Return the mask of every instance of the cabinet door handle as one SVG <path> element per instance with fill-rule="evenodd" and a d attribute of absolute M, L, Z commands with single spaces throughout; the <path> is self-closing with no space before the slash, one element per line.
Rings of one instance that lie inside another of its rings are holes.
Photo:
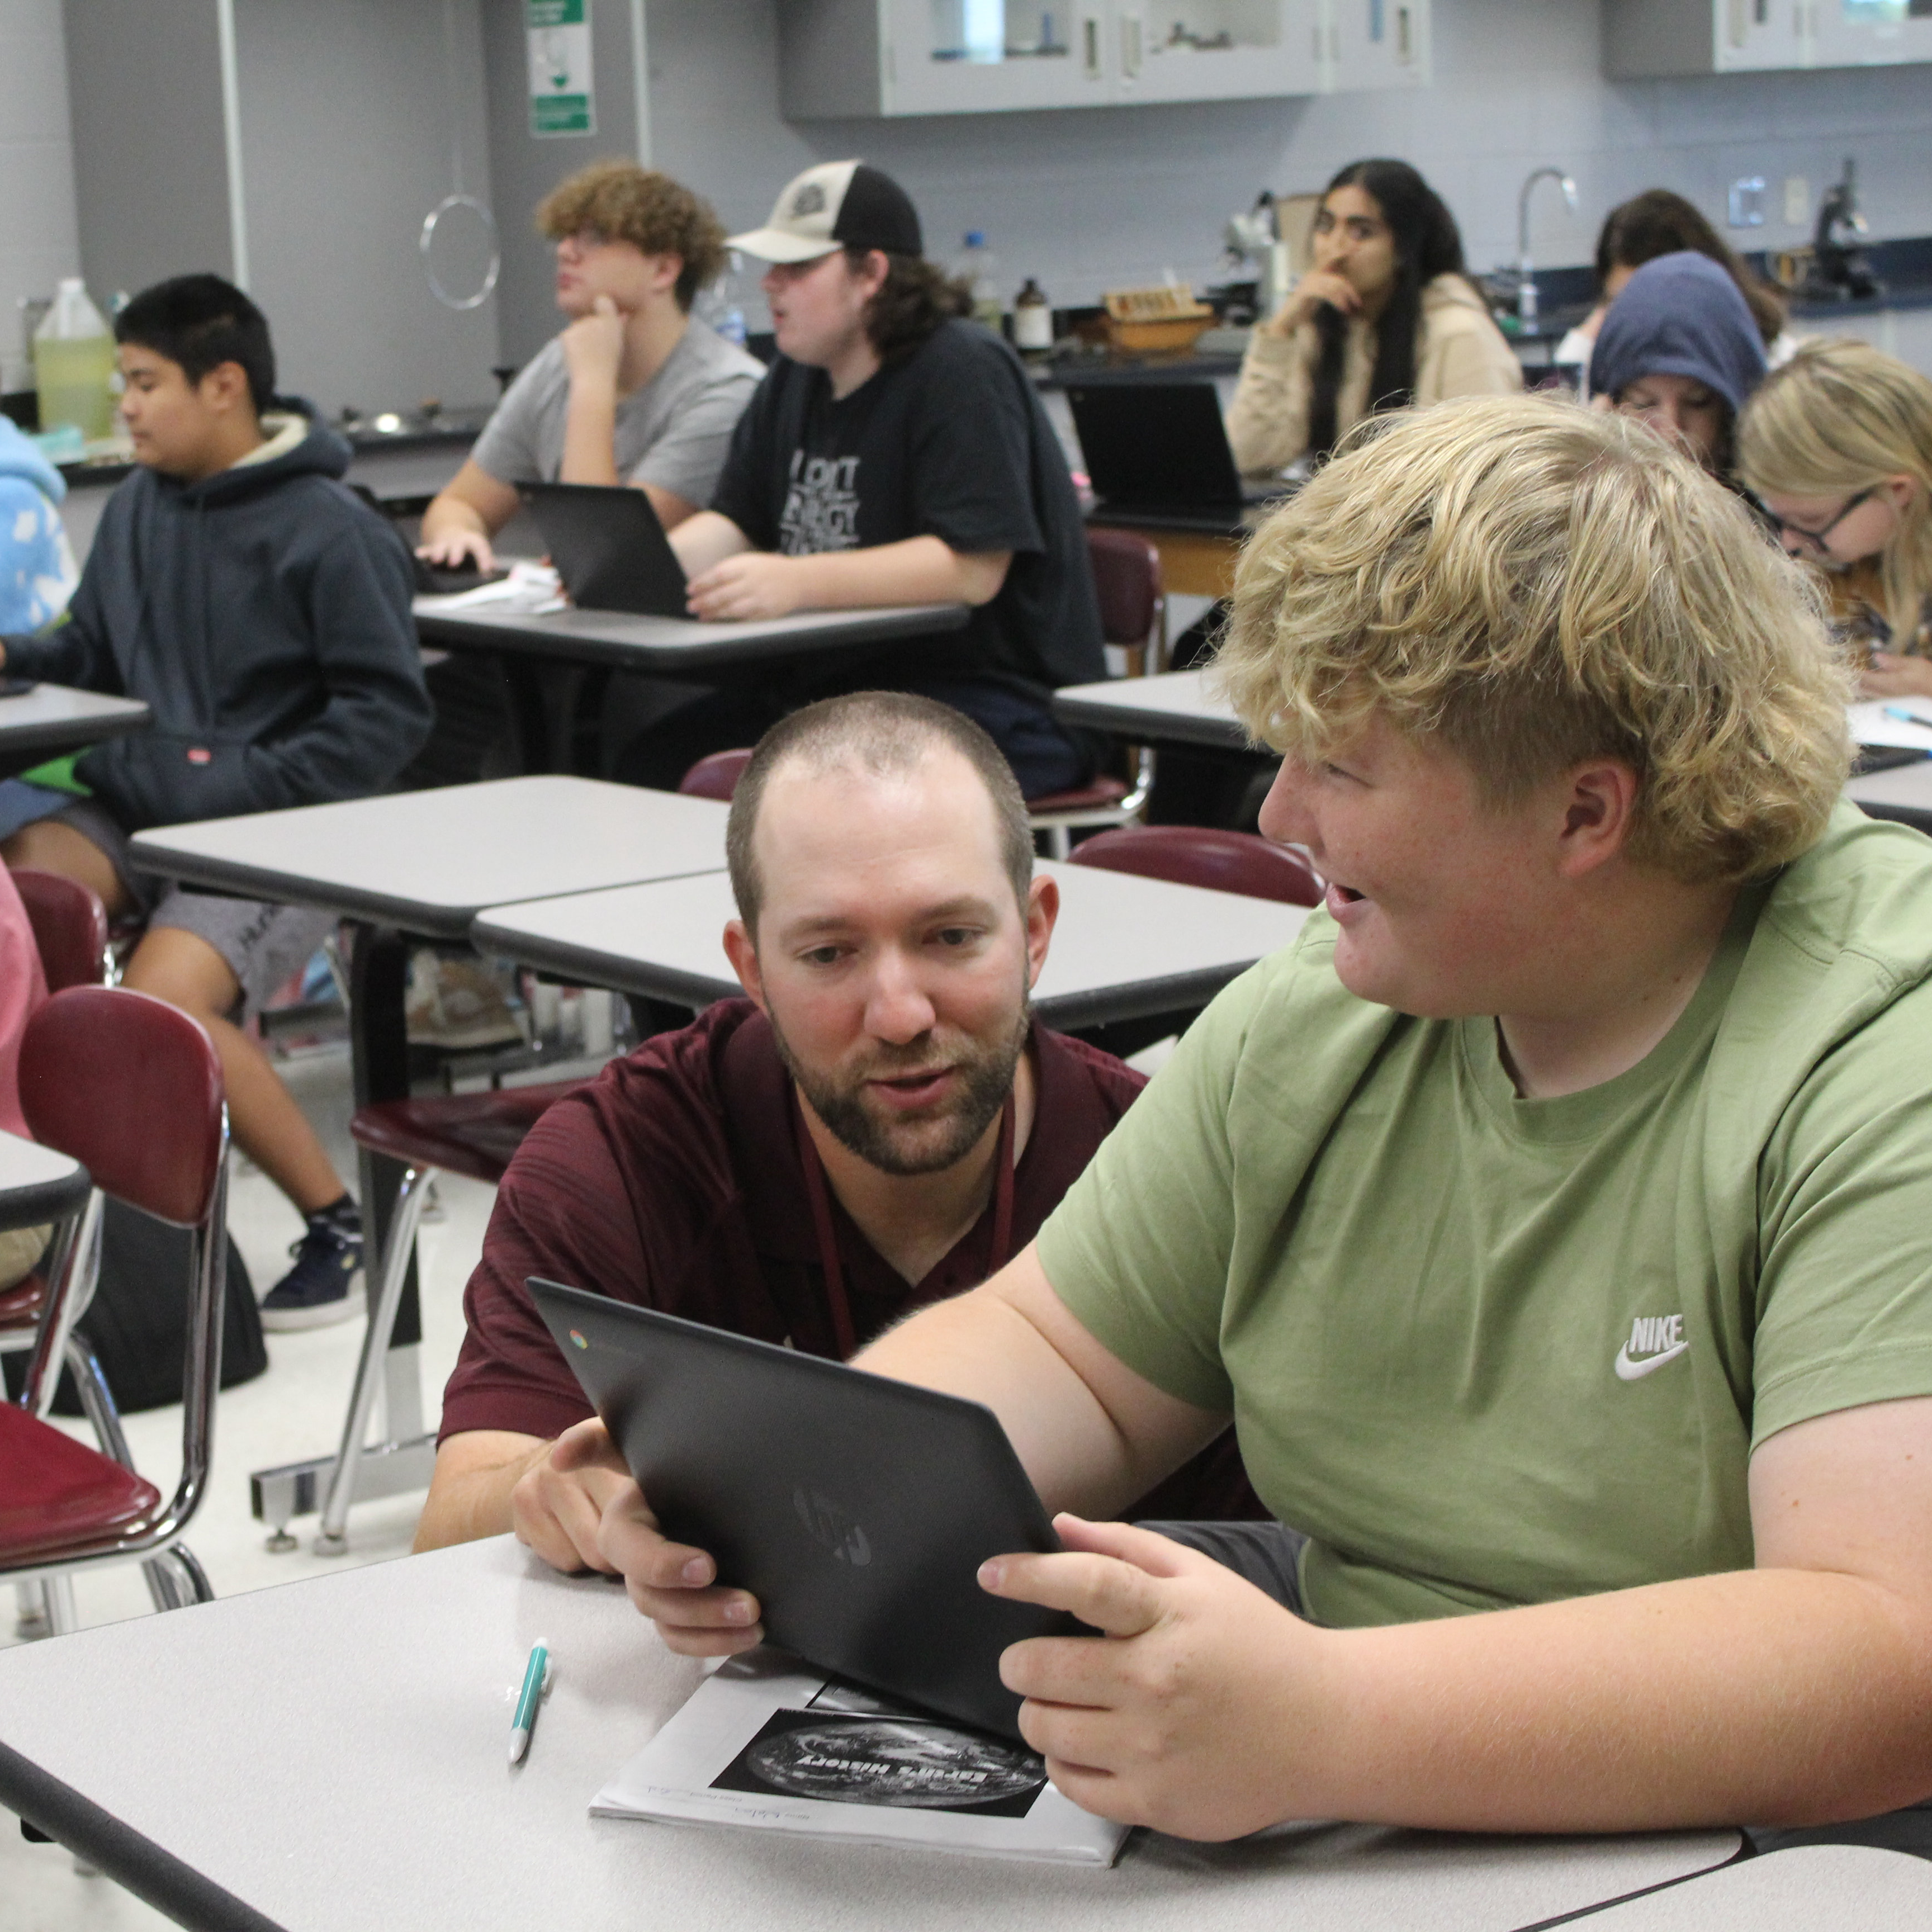
<path fill-rule="evenodd" d="M 1397 60 L 1406 65 L 1413 62 L 1414 51 L 1411 8 L 1405 5 L 1398 7 L 1396 12 L 1397 34 Z"/>
<path fill-rule="evenodd" d="M 1137 14 L 1126 14 L 1121 16 L 1121 58 L 1124 75 L 1128 78 L 1137 77 L 1141 70 L 1142 54 L 1142 20 Z"/>
<path fill-rule="evenodd" d="M 1102 77 L 1101 22 L 1096 16 L 1088 16 L 1082 18 L 1082 26 L 1084 74 L 1088 79 L 1097 80 Z"/>

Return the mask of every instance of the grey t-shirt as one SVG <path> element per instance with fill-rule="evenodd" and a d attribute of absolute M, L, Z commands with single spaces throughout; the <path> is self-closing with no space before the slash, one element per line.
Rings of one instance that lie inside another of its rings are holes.
<path fill-rule="evenodd" d="M 710 502 L 737 421 L 765 372 L 759 362 L 693 316 L 669 358 L 651 380 L 617 402 L 615 422 L 615 464 L 619 474 L 632 484 L 648 483 L 702 508 Z M 562 460 L 569 380 L 560 339 L 552 339 L 513 382 L 470 452 L 482 470 L 506 484 L 557 481 Z"/>

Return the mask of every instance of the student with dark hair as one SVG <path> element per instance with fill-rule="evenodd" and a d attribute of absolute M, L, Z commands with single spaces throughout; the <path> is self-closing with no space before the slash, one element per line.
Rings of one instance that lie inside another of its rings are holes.
<path fill-rule="evenodd" d="M 505 395 L 459 472 L 431 502 L 422 524 L 420 554 L 435 564 L 494 566 L 490 539 L 518 509 L 517 485 L 538 481 L 632 486 L 642 489 L 668 529 L 709 502 L 737 419 L 764 374 L 758 362 L 690 314 L 696 295 L 722 273 L 727 260 L 722 226 L 707 203 L 669 176 L 616 158 L 593 164 L 559 184 L 537 208 L 536 225 L 556 246 L 556 300 L 568 325 L 530 361 Z"/>
<path fill-rule="evenodd" d="M 278 400 L 268 324 L 244 293 L 214 275 L 196 274 L 145 291 L 116 318 L 124 418 L 138 466 L 107 504 L 66 622 L 40 634 L 0 641 L 0 661 L 10 672 L 144 700 L 153 725 L 0 785 L 0 856 L 81 880 L 115 913 L 146 916 L 123 982 L 182 1007 L 206 1028 L 220 1056 L 235 1138 L 305 1217 L 294 1267 L 264 1303 L 265 1327 L 307 1328 L 355 1313 L 350 1289 L 362 1258 L 358 1214 L 328 1154 L 260 1048 L 236 1022 L 311 956 L 333 922 L 327 914 L 168 886 L 134 870 L 128 837 L 143 828 L 362 796 L 388 784 L 427 738 L 430 718 L 410 609 L 412 574 L 406 548 L 392 527 L 340 483 L 351 452 L 298 400 Z"/>
<path fill-rule="evenodd" d="M 1774 368 L 1788 358 L 1797 344 L 1786 328 L 1786 303 L 1780 292 L 1748 268 L 1694 204 L 1668 189 L 1648 190 L 1612 209 L 1600 230 L 1594 260 L 1598 305 L 1563 338 L 1553 358 L 1556 363 L 1580 366 L 1587 392 L 1594 347 L 1609 307 L 1640 266 L 1666 255 L 1689 250 L 1702 255 L 1724 270 L 1736 286 L 1762 338 L 1767 359 Z"/>
<path fill-rule="evenodd" d="M 1304 458 L 1324 458 L 1357 421 L 1377 412 L 1461 395 L 1513 393 L 1522 387 L 1521 366 L 1466 273 L 1460 236 L 1450 211 L 1415 169 L 1400 160 L 1366 159 L 1346 166 L 1329 184 L 1312 227 L 1313 263 L 1274 315 L 1254 329 L 1226 427 L 1238 466 L 1249 474 L 1277 471 Z"/>
<path fill-rule="evenodd" d="M 680 527 L 671 539 L 690 577 L 690 609 L 706 620 L 776 617 L 795 610 L 956 602 L 973 607 L 963 629 L 898 644 L 832 677 L 806 670 L 754 692 L 718 692 L 670 715 L 634 746 L 619 769 L 645 784 L 674 785 L 688 764 L 710 749 L 752 742 L 774 718 L 799 703 L 863 684 L 921 691 L 972 716 L 1000 746 L 1029 798 L 1083 782 L 1091 770 L 1090 748 L 1052 714 L 1054 688 L 1106 676 L 1100 621 L 1077 501 L 1060 446 L 1018 358 L 999 337 L 961 317 L 961 294 L 924 260 L 919 217 L 902 189 L 876 168 L 850 160 L 817 166 L 785 186 L 767 225 L 730 243 L 770 264 L 764 280 L 780 354 L 739 425 L 711 509 Z"/>
<path fill-rule="evenodd" d="M 1761 338 L 1744 299 L 1728 273 L 1702 254 L 1686 250 L 1658 258 L 1636 271 L 1607 311 L 1593 357 L 1599 406 L 1639 418 L 1686 450 L 1703 468 L 1729 484 L 1732 478 L 1736 419 L 1766 372 Z"/>

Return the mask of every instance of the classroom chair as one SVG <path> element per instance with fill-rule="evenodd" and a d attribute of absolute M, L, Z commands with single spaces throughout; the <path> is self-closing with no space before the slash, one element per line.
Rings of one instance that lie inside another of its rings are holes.
<path fill-rule="evenodd" d="M 86 885 L 50 872 L 23 868 L 11 873 L 34 936 L 50 994 L 75 986 L 105 984 L 111 976 L 108 918 L 98 896 Z M 83 1336 L 70 1325 L 63 1353 L 79 1396 L 103 1451 L 124 1462 L 128 1454 L 118 1412 L 93 1351 Z M 38 1271 L 0 1294 L 0 1353 L 24 1352 L 34 1346 L 46 1297 L 46 1279 Z M 79 1255 L 76 1263 L 88 1270 L 78 1287 L 74 1319 L 86 1312 L 98 1256 Z"/>
<path fill-rule="evenodd" d="M 1318 905 L 1324 896 L 1324 884 L 1306 860 L 1294 851 L 1252 833 L 1214 828 L 1181 826 L 1133 826 L 1102 832 L 1082 842 L 1072 854 L 1070 862 L 1307 907 Z"/>
<path fill-rule="evenodd" d="M 734 748 L 709 754 L 692 766 L 682 778 L 678 788 L 680 794 L 729 803 L 734 794 L 736 786 L 753 753 L 749 748 Z"/>
<path fill-rule="evenodd" d="M 81 1162 L 95 1185 L 82 1227 L 53 1269 L 20 1403 L 0 1402 L 0 1577 L 44 1582 L 48 1617 L 56 1634 L 74 1626 L 71 1577 L 78 1569 L 140 1558 L 158 1609 L 212 1600 L 213 1592 L 199 1563 L 181 1540 L 206 1491 L 219 1372 L 226 1269 L 226 1113 L 220 1065 L 211 1041 L 196 1021 L 157 998 L 126 989 L 83 986 L 58 992 L 28 1022 L 19 1058 L 21 1107 L 34 1138 Z M 105 1196 L 192 1232 L 184 1289 L 189 1306 L 180 1480 L 169 1500 L 137 1473 L 122 1442 L 114 1454 L 86 1448 L 45 1420 L 87 1276 L 82 1265 Z"/>
<path fill-rule="evenodd" d="M 1166 604 L 1159 551 L 1144 536 L 1128 530 L 1089 527 L 1087 541 L 1105 641 L 1127 652 L 1130 676 L 1165 670 L 1167 645 Z M 1098 775 L 1088 784 L 1028 800 L 1029 815 L 1035 832 L 1045 836 L 1047 856 L 1063 860 L 1069 856 L 1072 830 L 1095 826 L 1117 826 L 1137 821 L 1146 808 L 1154 780 L 1156 754 L 1145 746 L 1135 753 L 1135 777 L 1132 784 L 1113 776 Z"/>
<path fill-rule="evenodd" d="M 401 1164 L 404 1172 L 378 1265 L 377 1288 L 364 1336 L 338 1456 L 328 1468 L 315 1550 L 325 1556 L 346 1552 L 346 1514 L 356 1498 L 356 1476 L 365 1458 L 379 1461 L 424 1444 L 389 1441 L 366 1447 L 364 1442 L 414 1250 L 414 1242 L 430 1187 L 438 1171 L 448 1171 L 494 1185 L 500 1183 L 526 1135 L 551 1103 L 589 1082 L 576 1080 L 470 1094 L 427 1096 L 368 1103 L 351 1118 L 350 1135 L 362 1148 Z M 271 1541 L 272 1549 L 293 1546 L 290 1540 Z"/>

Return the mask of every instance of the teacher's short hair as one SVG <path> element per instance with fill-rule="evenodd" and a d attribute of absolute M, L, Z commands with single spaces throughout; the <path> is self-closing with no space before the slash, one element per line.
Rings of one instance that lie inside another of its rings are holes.
<path fill-rule="evenodd" d="M 1849 670 L 1832 643 L 1814 580 L 1769 542 L 1741 500 L 1641 423 L 1537 396 L 1468 398 L 1369 419 L 1346 440 L 1336 458 L 1262 526 L 1242 555 L 1217 674 L 1249 730 L 1289 758 L 1318 762 L 1379 717 L 1414 740 L 1436 741 L 1460 757 L 1492 806 L 1516 803 L 1538 784 L 1594 757 L 1624 760 L 1640 778 L 1632 858 L 1685 881 L 1738 880 L 1766 874 L 1800 856 L 1821 834 L 1849 772 Z"/>
<path fill-rule="evenodd" d="M 816 773 L 851 766 L 879 776 L 897 776 L 916 770 L 936 748 L 952 750 L 972 766 L 985 788 L 993 812 L 1002 862 L 1024 917 L 1033 875 L 1034 848 L 1029 814 L 1012 770 L 990 736 L 975 721 L 949 706 L 914 694 L 871 690 L 820 700 L 788 715 L 762 736 L 734 788 L 727 829 L 727 862 L 739 914 L 755 944 L 764 885 L 753 850 L 756 826 L 768 781 L 780 766 L 795 761 L 806 764 Z"/>

